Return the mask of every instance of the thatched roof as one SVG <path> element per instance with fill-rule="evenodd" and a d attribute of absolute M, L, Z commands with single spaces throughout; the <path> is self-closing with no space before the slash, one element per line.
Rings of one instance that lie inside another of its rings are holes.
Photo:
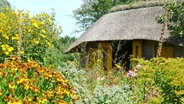
<path fill-rule="evenodd" d="M 128 10 L 124 11 L 120 11 L 112 13 L 107 14 L 102 17 L 98 20 L 88 29 L 70 46 L 66 52 L 69 52 L 75 48 L 80 44 L 85 42 L 100 41 L 104 41 L 123 40 L 130 40 L 141 39 L 148 40 L 159 41 L 159 39 L 161 32 L 161 25 L 157 23 L 155 19 L 157 15 L 163 14 L 164 8 L 163 10 L 162 6 L 158 6 L 154 7 L 151 7 L 135 9 Z M 167 31 L 166 37 L 169 37 L 169 35 Z"/>
<path fill-rule="evenodd" d="M 124 5 L 118 5 L 110 9 L 109 12 L 114 12 L 126 10 L 135 9 L 149 7 L 159 6 L 163 6 L 165 3 L 174 2 L 180 3 L 184 2 L 184 0 L 145 0 L 147 1 L 143 1 L 135 2 L 130 4 Z"/>

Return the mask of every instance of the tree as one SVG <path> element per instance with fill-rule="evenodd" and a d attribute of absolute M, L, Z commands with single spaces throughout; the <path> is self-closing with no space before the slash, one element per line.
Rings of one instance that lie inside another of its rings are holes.
<path fill-rule="evenodd" d="M 184 2 L 179 2 L 177 3 L 167 3 L 163 6 L 165 10 L 165 11 L 164 15 L 159 16 L 157 17 L 158 23 L 162 23 L 163 24 L 161 36 L 160 35 L 159 47 L 157 51 L 157 57 L 160 57 L 162 48 L 162 45 L 165 33 L 166 27 L 167 25 L 168 27 L 168 29 L 170 33 L 170 35 L 177 37 L 182 38 L 184 37 L 184 17 L 183 19 L 184 15 Z"/>
<path fill-rule="evenodd" d="M 80 27 L 82 31 L 87 29 L 88 28 L 101 17 L 106 14 L 108 13 L 109 9 L 113 7 L 114 6 L 121 4 L 130 3 L 136 1 L 142 1 L 140 0 L 83 0 L 83 3 L 80 8 L 79 8 L 74 11 L 73 10 L 74 16 L 74 17 L 77 21 L 77 24 L 81 26 Z"/>
<path fill-rule="evenodd" d="M 170 34 L 174 36 L 176 36 L 182 38 L 184 37 L 184 2 L 180 3 L 170 3 L 166 4 L 166 9 L 168 13 L 168 29 L 170 30 Z"/>
<path fill-rule="evenodd" d="M 46 56 L 47 62 L 46 60 L 47 65 L 52 65 L 52 67 L 56 67 L 64 65 L 62 64 L 65 63 L 70 60 L 70 61 L 74 60 L 75 56 L 74 58 L 73 54 L 69 54 L 68 52 L 68 54 L 64 54 L 64 53 L 71 43 L 75 41 L 76 38 L 74 37 L 64 36 L 66 37 L 61 37 L 56 40 L 55 41 L 53 44 L 54 47 L 53 47 L 48 50 L 47 58 Z"/>
<path fill-rule="evenodd" d="M 0 10 L 4 7 L 9 7 L 10 8 L 11 7 L 10 3 L 6 0 L 0 0 Z"/>

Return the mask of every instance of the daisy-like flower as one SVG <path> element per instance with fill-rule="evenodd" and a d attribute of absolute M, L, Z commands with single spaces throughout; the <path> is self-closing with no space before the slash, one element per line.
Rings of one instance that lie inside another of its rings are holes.
<path fill-rule="evenodd" d="M 38 24 L 35 22 L 34 21 L 33 25 L 35 28 L 39 28 Z"/>
<path fill-rule="evenodd" d="M 15 87 L 15 84 L 12 82 L 11 81 L 8 85 L 11 92 Z"/>

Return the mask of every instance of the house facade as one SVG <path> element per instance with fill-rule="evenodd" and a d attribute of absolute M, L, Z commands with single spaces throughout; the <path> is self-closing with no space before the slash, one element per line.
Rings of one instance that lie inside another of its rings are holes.
<path fill-rule="evenodd" d="M 81 64 L 90 68 L 100 68 L 104 70 L 112 70 L 114 64 L 118 63 L 122 66 L 127 70 L 131 67 L 130 58 L 139 58 L 150 59 L 156 57 L 156 53 L 161 32 L 162 25 L 157 23 L 155 17 L 163 14 L 164 10 L 161 6 L 153 6 L 151 7 L 145 7 L 134 9 L 119 11 L 107 14 L 102 17 L 96 22 L 87 30 L 70 46 L 66 52 L 76 52 L 78 49 L 81 53 L 81 46 L 85 44 L 85 50 L 84 48 L 85 53 L 82 58 Z M 166 58 L 173 57 L 184 57 L 184 41 L 175 37 L 170 36 L 168 31 L 166 31 L 161 56 Z"/>

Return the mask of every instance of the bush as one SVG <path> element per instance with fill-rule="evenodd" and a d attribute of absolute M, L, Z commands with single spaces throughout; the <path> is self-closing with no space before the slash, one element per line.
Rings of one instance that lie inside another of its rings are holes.
<path fill-rule="evenodd" d="M 12 56 L 17 55 L 17 45 L 18 47 L 17 41 L 21 40 L 21 56 L 22 60 L 26 61 L 31 57 L 40 64 L 43 65 L 45 64 L 44 61 L 47 55 L 46 53 L 48 48 L 52 47 L 52 43 L 57 39 L 57 34 L 58 36 L 61 32 L 61 27 L 54 24 L 54 18 L 55 14 L 53 13 L 51 14 L 43 13 L 32 16 L 29 15 L 29 11 L 25 11 L 21 13 L 20 18 L 20 22 L 19 20 L 22 30 L 22 39 L 19 36 L 17 19 L 18 15 L 16 11 L 6 8 L 4 8 L 0 13 L 0 17 L 2 21 L 1 20 L 0 27 L 0 62 L 4 62 L 5 59 L 9 59 Z"/>
<path fill-rule="evenodd" d="M 13 57 L 12 60 L 2 64 L 0 64 L 0 80 L 1 78 L 0 85 L 0 103 L 2 104 L 6 103 L 10 104 L 19 103 L 30 104 L 35 103 L 44 104 L 63 103 L 63 104 L 67 103 L 71 103 L 74 97 L 76 96 L 74 92 L 74 88 L 73 87 L 69 85 L 68 81 L 67 81 L 63 78 L 62 74 L 58 73 L 51 69 L 49 69 L 45 67 L 40 67 L 38 63 L 34 61 L 30 60 L 26 63 L 22 61 L 16 61 L 16 57 Z"/>
<path fill-rule="evenodd" d="M 52 65 L 54 68 L 58 68 L 56 67 L 61 66 L 68 61 L 72 61 L 74 60 L 74 56 L 73 52 L 72 54 L 67 53 L 69 54 L 66 54 L 64 53 L 72 42 L 74 42 L 75 38 L 73 37 L 66 36 L 64 37 L 60 37 L 53 43 L 53 47 L 52 47 L 48 49 L 46 59 L 47 59 L 46 61 L 46 65 Z"/>
<path fill-rule="evenodd" d="M 78 96 L 80 96 L 80 99 L 75 103 L 80 104 L 84 103 L 91 104 L 134 104 L 134 97 L 130 87 L 126 84 L 126 82 L 128 83 L 129 82 L 126 77 L 123 76 L 123 71 L 116 72 L 112 72 L 112 73 L 106 76 L 103 71 L 98 70 L 100 69 L 90 70 L 77 69 L 74 62 L 69 62 L 63 67 L 58 67 L 58 71 L 62 72 L 65 78 L 69 80 L 74 87 L 76 91 Z"/>
<path fill-rule="evenodd" d="M 149 61 L 143 60 L 138 60 L 141 65 L 141 70 L 138 71 L 138 75 L 134 79 L 136 84 L 138 88 L 135 88 L 137 93 L 139 92 L 140 95 L 137 95 L 144 100 L 141 101 L 146 102 L 156 97 L 160 99 L 162 103 L 171 104 L 176 104 L 174 103 L 181 104 L 182 104 L 183 101 L 182 100 L 184 97 L 184 76 L 183 78 L 184 72 L 184 58 L 168 58 L 170 59 L 162 58 L 154 58 Z M 140 93 L 141 91 L 141 95 Z"/>

